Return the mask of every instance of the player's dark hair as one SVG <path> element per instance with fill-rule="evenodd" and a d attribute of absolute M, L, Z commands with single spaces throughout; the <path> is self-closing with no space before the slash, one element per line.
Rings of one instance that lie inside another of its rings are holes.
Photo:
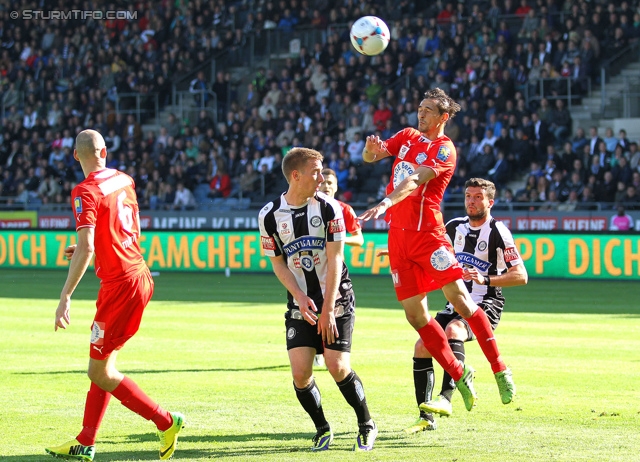
<path fill-rule="evenodd" d="M 436 88 L 431 90 L 426 91 L 423 98 L 434 100 L 441 114 L 448 113 L 449 115 L 449 119 L 451 119 L 461 110 L 461 106 L 457 103 L 448 95 L 440 88 Z"/>
<path fill-rule="evenodd" d="M 335 171 L 333 169 L 329 168 L 326 168 L 322 170 L 322 175 L 325 177 L 329 175 L 330 175 L 337 179 L 337 175 Z"/>
<path fill-rule="evenodd" d="M 485 192 L 488 199 L 493 200 L 495 199 L 496 189 L 495 184 L 488 180 L 480 178 L 471 178 L 466 181 L 464 186 L 465 192 L 468 187 L 478 187 L 482 188 Z"/>
<path fill-rule="evenodd" d="M 291 173 L 295 170 L 301 171 L 309 160 L 318 160 L 322 162 L 324 158 L 321 153 L 313 149 L 300 147 L 297 147 L 290 150 L 285 156 L 282 162 L 282 170 L 284 175 L 288 182 L 290 182 Z"/>

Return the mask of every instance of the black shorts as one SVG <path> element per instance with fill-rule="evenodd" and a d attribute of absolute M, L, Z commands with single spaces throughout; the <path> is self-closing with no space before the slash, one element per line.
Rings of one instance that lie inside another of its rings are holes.
<path fill-rule="evenodd" d="M 447 310 L 439 312 L 436 316 L 435 319 L 441 326 L 444 330 L 449 323 L 454 320 L 461 320 L 466 327 L 468 338 L 464 341 L 470 341 L 476 339 L 470 327 L 464 318 L 454 311 L 451 313 Z M 480 303 L 478 306 L 485 312 L 493 331 L 497 329 L 502 313 L 502 306 L 498 307 L 492 303 Z"/>
<path fill-rule="evenodd" d="M 290 318 L 285 320 L 287 349 L 288 350 L 299 347 L 310 347 L 316 349 L 317 354 L 322 354 L 325 348 L 321 335 L 317 333 L 317 325 L 314 326 L 303 320 L 293 319 Z M 355 320 L 355 314 L 349 314 L 336 318 L 336 323 L 339 336 L 333 344 L 326 346 L 327 349 L 343 352 L 350 352 L 351 348 L 352 337 Z"/>

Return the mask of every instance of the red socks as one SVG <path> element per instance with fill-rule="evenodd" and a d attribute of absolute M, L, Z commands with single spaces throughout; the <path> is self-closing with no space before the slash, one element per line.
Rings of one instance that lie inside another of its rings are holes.
<path fill-rule="evenodd" d="M 118 399 L 127 408 L 140 415 L 147 420 L 152 420 L 160 431 L 166 431 L 171 427 L 173 420 L 169 412 L 163 409 L 142 391 L 135 382 L 125 376 L 121 383 L 113 390 L 112 395 Z"/>
<path fill-rule="evenodd" d="M 500 372 L 506 369 L 506 366 L 500 356 L 496 340 L 492 329 L 488 319 L 484 311 L 479 307 L 470 318 L 466 318 L 466 320 L 477 339 L 479 345 L 488 361 L 489 361 L 493 372 L 495 373 Z"/>
<path fill-rule="evenodd" d="M 77 437 L 78 442 L 84 446 L 91 446 L 95 444 L 97 433 L 111 397 L 111 393 L 107 392 L 103 390 L 93 383 L 91 383 L 90 389 L 87 395 L 84 412 L 83 424 L 83 428 L 81 432 Z"/>
<path fill-rule="evenodd" d="M 431 318 L 428 323 L 417 331 L 421 338 L 425 347 L 433 357 L 456 382 L 462 377 L 463 371 L 463 367 L 454 355 L 449 345 L 445 334 L 442 328 L 434 318 Z"/>

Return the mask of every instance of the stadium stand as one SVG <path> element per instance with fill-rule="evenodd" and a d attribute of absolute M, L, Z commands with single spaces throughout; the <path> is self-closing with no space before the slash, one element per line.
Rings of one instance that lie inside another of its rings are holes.
<path fill-rule="evenodd" d="M 640 157 L 637 141 L 628 139 L 625 129 L 613 134 L 603 120 L 600 127 L 578 126 L 572 117 L 609 77 L 604 72 L 639 58 L 640 17 L 639 0 L 614 3 L 594 2 L 526 1 L 517 10 L 510 1 L 407 2 L 267 1 L 225 1 L 165 2 L 113 3 L 136 19 L 11 19 L 9 10 L 41 9 L 38 2 L 10 2 L 0 13 L 0 94 L 2 129 L 0 136 L 0 207 L 9 208 L 67 207 L 70 191 L 83 176 L 72 156 L 75 133 L 90 126 L 104 133 L 109 150 L 108 166 L 125 171 L 135 178 L 141 206 L 150 209 L 174 209 L 178 184 L 190 191 L 197 210 L 230 210 L 258 206 L 287 187 L 278 169 L 289 147 L 303 145 L 321 150 L 338 175 L 340 198 L 362 208 L 378 198 L 382 175 L 389 173 L 389 165 L 363 165 L 359 155 L 365 135 L 375 133 L 387 138 L 400 128 L 416 124 L 416 109 L 425 90 L 441 86 L 459 101 L 463 109 L 445 131 L 459 149 L 459 167 L 445 200 L 458 200 L 461 186 L 470 175 L 493 179 L 499 187 L 502 205 L 521 202 L 525 208 L 552 210 L 564 206 L 613 208 L 617 202 L 629 210 L 640 209 Z M 371 58 L 356 54 L 348 42 L 349 23 L 365 13 L 385 18 L 394 38 L 385 54 Z M 229 177 L 231 188 L 221 198 L 211 185 L 220 177 Z M 85 10 L 83 1 L 65 2 L 65 10 Z"/>

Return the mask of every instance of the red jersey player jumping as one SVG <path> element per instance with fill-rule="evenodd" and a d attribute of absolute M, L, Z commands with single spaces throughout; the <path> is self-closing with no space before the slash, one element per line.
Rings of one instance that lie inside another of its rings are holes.
<path fill-rule="evenodd" d="M 388 243 L 391 273 L 397 297 L 404 309 L 409 322 L 416 329 L 428 351 L 454 380 L 469 411 L 474 407 L 477 398 L 473 386 L 474 369 L 456 359 L 449 345 L 443 329 L 428 313 L 427 292 L 441 288 L 447 299 L 470 326 L 494 373 L 503 404 L 509 404 L 516 393 L 511 372 L 502 361 L 491 326 L 485 313 L 473 301 L 463 281 L 463 271 L 446 236 L 440 205 L 446 188 L 454 172 L 456 163 L 456 150 L 451 140 L 444 135 L 445 124 L 461 109 L 443 90 L 436 88 L 425 93 L 418 109 L 418 129 L 405 128 L 385 142 L 377 136 L 368 136 L 362 156 L 366 162 L 373 162 L 391 156 L 395 157 L 391 179 L 387 189 L 387 195 L 379 204 L 363 213 L 359 218 L 366 220 L 377 218 L 386 212 L 385 218 L 389 223 Z M 436 398 L 420 405 L 420 410 L 446 415 L 450 407 Z"/>
<path fill-rule="evenodd" d="M 69 271 L 55 316 L 55 331 L 70 324 L 70 298 L 86 271 L 95 252 L 95 271 L 101 282 L 96 304 L 97 308 L 91 330 L 88 375 L 92 383 L 86 399 L 82 431 L 75 439 L 56 447 L 46 448 L 46 453 L 66 459 L 92 461 L 95 454 L 95 441 L 100 424 L 112 395 L 129 409 L 156 424 L 160 439 L 160 459 L 169 459 L 175 451 L 178 435 L 184 424 L 184 416 L 179 413 L 169 413 L 152 400 L 130 379 L 117 370 L 115 365 L 117 352 L 138 330 L 144 309 L 152 297 L 154 285 L 150 272 L 142 256 L 138 242 L 140 234 L 139 213 L 133 178 L 116 170 L 105 168 L 107 153 L 103 137 L 95 130 L 84 130 L 77 135 L 74 158 L 79 161 L 86 178 L 72 190 L 72 202 L 78 236 L 77 245 L 65 248 L 65 255 L 71 260 Z"/>

